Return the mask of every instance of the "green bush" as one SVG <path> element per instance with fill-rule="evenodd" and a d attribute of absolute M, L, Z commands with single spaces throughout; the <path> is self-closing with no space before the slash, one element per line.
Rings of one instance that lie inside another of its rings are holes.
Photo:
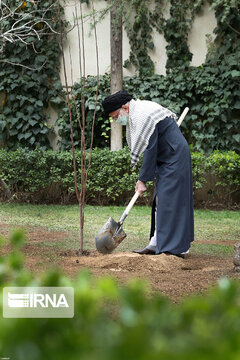
<path fill-rule="evenodd" d="M 52 150 L 44 151 L 40 149 L 33 151 L 21 148 L 15 151 L 0 150 L 0 178 L 4 180 L 17 200 L 45 203 L 67 203 L 76 202 L 74 186 L 74 182 L 72 160 L 72 153 L 68 151 L 54 151 Z M 94 149 L 92 156 L 92 163 L 90 168 L 86 190 L 86 202 L 90 204 L 98 204 L 102 205 L 115 204 L 125 204 L 133 195 L 141 164 L 141 161 L 133 171 L 130 167 L 130 156 L 128 148 L 127 147 L 117 152 L 112 152 L 107 149 Z M 192 164 L 193 170 L 194 190 L 201 188 L 205 181 L 204 176 L 207 168 L 212 173 L 217 175 L 222 185 L 226 187 L 226 192 L 238 191 L 239 186 L 240 156 L 233 152 L 214 152 L 211 156 L 207 158 L 201 153 L 192 152 Z M 151 202 L 153 188 L 153 184 L 149 183 L 147 192 L 141 201 L 148 204 Z M 76 157 L 78 168 L 78 176 L 80 179 L 80 152 L 76 151 Z M 87 152 L 87 159 L 89 156 L 89 152 Z"/>
<path fill-rule="evenodd" d="M 38 318 L 40 319 L 8 318 L 0 317 L 0 356 L 18 360 L 41 360 L 45 359 L 58 360 L 68 359 L 109 360 L 135 359 L 150 360 L 160 359 L 171 360 L 214 359 L 225 360 L 238 359 L 240 355 L 240 322 L 239 318 L 240 306 L 240 289 L 239 282 L 233 282 L 226 279 L 221 279 L 216 287 L 204 296 L 192 297 L 187 298 L 177 305 L 172 303 L 158 293 L 150 295 L 146 284 L 139 280 L 133 280 L 123 287 L 110 278 L 104 278 L 94 279 L 88 272 L 80 272 L 74 281 L 61 274 L 59 270 L 51 270 L 36 278 L 29 272 L 23 268 L 22 256 L 18 249 L 22 243 L 22 237 L 20 233 L 16 233 L 11 236 L 12 253 L 0 258 L 0 284 L 1 290 L 6 286 L 71 286 L 75 288 L 74 311 L 74 317 L 70 319 Z M 2 295 L 0 301 L 0 310 L 2 314 Z"/>
<path fill-rule="evenodd" d="M 206 168 L 210 173 L 215 175 L 217 179 L 216 186 L 217 196 L 224 201 L 228 201 L 231 199 L 231 195 L 240 191 L 240 156 L 236 154 L 236 153 L 232 151 L 226 152 L 214 151 L 207 159 Z"/>

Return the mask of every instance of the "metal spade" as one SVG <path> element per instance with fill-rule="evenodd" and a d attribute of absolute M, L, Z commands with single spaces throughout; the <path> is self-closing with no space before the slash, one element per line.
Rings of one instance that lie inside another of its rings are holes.
<path fill-rule="evenodd" d="M 111 253 L 123 240 L 127 235 L 123 230 L 122 226 L 124 221 L 128 215 L 131 209 L 139 196 L 139 192 L 136 192 L 125 210 L 122 215 L 118 222 L 116 222 L 111 216 L 108 220 L 103 227 L 98 233 L 95 240 L 96 240 L 96 247 L 98 251 L 104 254 Z"/>

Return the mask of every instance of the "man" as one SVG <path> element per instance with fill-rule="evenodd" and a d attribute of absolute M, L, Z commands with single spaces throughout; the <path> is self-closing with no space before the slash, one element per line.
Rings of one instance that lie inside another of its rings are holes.
<path fill-rule="evenodd" d="M 189 253 L 190 244 L 194 239 L 193 200 L 192 173 L 191 158 L 188 145 L 179 128 L 176 122 L 177 118 L 175 114 L 155 102 L 143 100 L 134 100 L 130 94 L 123 90 L 116 93 L 105 98 L 102 104 L 106 114 L 119 123 L 126 126 L 126 132 L 127 142 L 130 149 L 131 159 L 131 166 L 135 167 L 142 153 L 144 153 L 142 164 L 135 190 L 139 192 L 141 197 L 146 188 L 146 182 L 156 180 L 152 209 L 152 219 L 150 237 L 150 243 L 143 249 L 133 251 L 140 254 L 160 254 L 162 253 L 184 257 Z"/>

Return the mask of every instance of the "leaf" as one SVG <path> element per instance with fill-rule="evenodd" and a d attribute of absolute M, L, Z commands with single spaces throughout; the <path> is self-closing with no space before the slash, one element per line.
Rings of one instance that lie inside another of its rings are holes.
<path fill-rule="evenodd" d="M 6 121 L 0 121 L 0 127 L 1 131 L 3 131 L 6 125 Z"/>
<path fill-rule="evenodd" d="M 35 104 L 38 106 L 43 107 L 43 102 L 40 100 L 38 100 L 38 102 L 37 100 Z"/>
<path fill-rule="evenodd" d="M 90 103 L 88 106 L 89 110 L 95 110 L 95 103 Z"/>
<path fill-rule="evenodd" d="M 239 142 L 240 144 L 240 134 L 234 134 L 236 135 L 232 135 L 232 136 L 238 144 Z"/>
<path fill-rule="evenodd" d="M 235 110 L 236 109 L 240 109 L 240 100 L 237 100 L 234 105 Z"/>
<path fill-rule="evenodd" d="M 231 76 L 234 78 L 235 77 L 239 77 L 240 75 L 240 71 L 234 70 L 230 72 Z"/>
<path fill-rule="evenodd" d="M 27 139 L 33 134 L 30 132 L 28 132 L 24 134 L 24 138 Z"/>
<path fill-rule="evenodd" d="M 33 145 L 35 141 L 35 137 L 33 136 L 32 136 L 29 141 L 31 145 L 32 144 Z"/>
<path fill-rule="evenodd" d="M 60 97 L 56 97 L 51 99 L 51 103 L 57 104 L 61 104 L 62 100 Z"/>
<path fill-rule="evenodd" d="M 17 134 L 19 135 L 17 136 L 19 140 L 21 140 L 26 136 L 24 134 L 20 133 L 21 134 Z"/>
<path fill-rule="evenodd" d="M 32 126 L 36 125 L 38 122 L 35 120 L 31 119 L 30 121 L 29 119 L 29 124 Z"/>
<path fill-rule="evenodd" d="M 44 62 L 47 58 L 47 57 L 43 55 L 39 55 L 38 57 L 37 55 L 37 60 L 40 62 Z"/>

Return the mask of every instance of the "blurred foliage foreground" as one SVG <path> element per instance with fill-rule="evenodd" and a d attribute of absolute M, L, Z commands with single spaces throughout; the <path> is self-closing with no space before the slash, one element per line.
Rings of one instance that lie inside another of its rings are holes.
<path fill-rule="evenodd" d="M 71 319 L 11 319 L 0 317 L 0 356 L 18 360 L 55 359 L 95 359 L 99 360 L 116 359 L 201 359 L 240 359 L 240 288 L 239 283 L 221 279 L 216 287 L 210 291 L 207 295 L 187 298 L 177 305 L 171 303 L 159 294 L 150 295 L 146 284 L 139 280 L 133 281 L 124 286 L 120 286 L 111 278 L 92 279 L 89 273 L 83 272 L 72 282 L 57 271 L 48 272 L 35 279 L 24 267 L 20 248 L 24 242 L 24 235 L 20 232 L 14 232 L 10 237 L 11 252 L 0 259 L 0 277 L 1 287 L 10 286 L 73 286 L 75 290 L 75 316 Z M 2 296 L 0 306 L 2 308 Z"/>

